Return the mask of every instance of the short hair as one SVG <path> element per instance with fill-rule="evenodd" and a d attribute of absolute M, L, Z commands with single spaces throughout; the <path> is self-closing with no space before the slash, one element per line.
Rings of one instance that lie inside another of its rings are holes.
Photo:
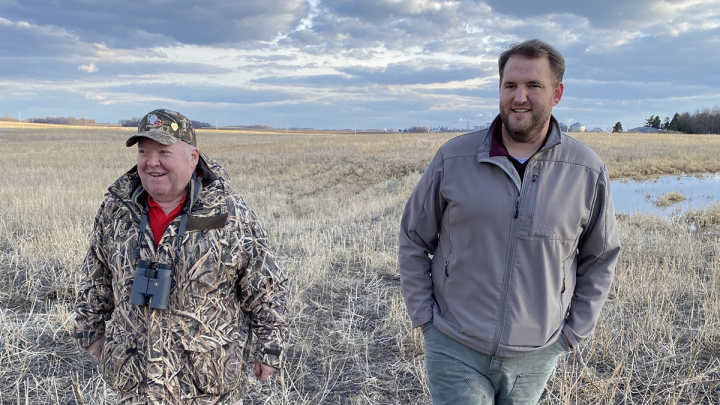
<path fill-rule="evenodd" d="M 530 59 L 547 58 L 549 62 L 554 81 L 554 85 L 561 83 L 563 78 L 565 67 L 565 62 L 563 57 L 555 48 L 548 44 L 537 39 L 533 39 L 511 45 L 509 49 L 503 52 L 500 56 L 498 60 L 500 80 L 502 82 L 504 67 L 511 56 L 518 55 Z"/>

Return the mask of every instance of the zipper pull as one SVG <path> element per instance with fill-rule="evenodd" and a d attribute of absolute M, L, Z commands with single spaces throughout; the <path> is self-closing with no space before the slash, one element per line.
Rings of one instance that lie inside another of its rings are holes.
<path fill-rule="evenodd" d="M 516 209 L 515 213 L 514 218 L 518 218 L 519 213 L 520 199 L 519 197 L 518 197 L 515 204 Z"/>
<path fill-rule="evenodd" d="M 537 174 L 533 174 L 532 181 L 533 183 L 537 182 L 538 176 Z"/>
<path fill-rule="evenodd" d="M 448 268 L 450 259 L 447 259 L 446 263 L 445 264 L 445 273 L 446 277 L 450 277 L 449 276 Z"/>

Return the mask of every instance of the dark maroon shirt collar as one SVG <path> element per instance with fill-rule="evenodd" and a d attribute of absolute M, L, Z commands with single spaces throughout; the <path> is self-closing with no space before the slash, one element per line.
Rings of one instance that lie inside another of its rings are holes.
<path fill-rule="evenodd" d="M 502 132 L 501 134 L 502 121 L 499 115 L 493 122 L 488 130 L 492 131 L 491 145 L 489 155 L 490 157 L 499 156 L 510 156 L 510 155 L 506 148 L 502 139 Z"/>

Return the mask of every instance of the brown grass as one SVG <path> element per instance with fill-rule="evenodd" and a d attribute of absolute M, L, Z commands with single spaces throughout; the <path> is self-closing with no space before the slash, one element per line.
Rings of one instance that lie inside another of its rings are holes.
<path fill-rule="evenodd" d="M 657 197 L 652 201 L 654 205 L 661 208 L 665 208 L 678 203 L 686 200 L 686 197 L 682 193 L 675 191 L 671 191 Z"/>
<path fill-rule="evenodd" d="M 573 133 L 572 136 L 588 144 L 602 157 L 609 169 L 611 178 L 628 178 L 639 180 L 658 177 L 663 175 L 698 174 L 720 172 L 720 161 L 715 154 L 720 150 L 720 136 L 714 135 L 654 134 Z"/>
<path fill-rule="evenodd" d="M 271 404 L 429 404 L 422 353 L 422 335 L 411 329 L 399 288 L 396 258 L 398 222 L 405 203 L 430 158 L 450 134 L 258 134 L 206 130 L 199 133 L 200 147 L 226 167 L 233 177 L 233 185 L 257 212 L 274 241 L 278 260 L 292 278 L 290 304 L 292 339 L 286 368 L 269 383 L 252 382 L 247 402 Z M 106 187 L 134 163 L 134 149 L 123 148 L 127 130 L 27 129 L 0 132 L 0 162 L 4 175 L 0 179 L 0 214 L 0 404 L 114 404 L 116 399 L 97 375 L 97 361 L 78 350 L 70 333 L 72 322 L 71 310 L 91 223 Z M 541 402 L 545 404 L 718 404 L 720 396 L 720 218 L 716 207 L 667 220 L 651 216 L 619 216 L 623 248 L 617 279 L 593 338 L 581 346 L 585 367 L 576 356 L 562 360 Z M 692 137 L 676 143 L 677 150 L 666 146 L 671 140 L 654 136 L 641 142 L 632 135 L 592 134 L 585 139 L 607 160 L 611 174 L 637 178 L 668 173 L 693 161 L 712 170 L 715 158 L 701 151 L 716 148 L 714 137 Z M 653 162 L 654 171 L 632 172 L 649 166 L 635 161 Z"/>

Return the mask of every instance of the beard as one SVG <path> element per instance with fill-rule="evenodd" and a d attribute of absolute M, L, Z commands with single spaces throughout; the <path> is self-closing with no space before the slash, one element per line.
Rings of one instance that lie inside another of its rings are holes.
<path fill-rule="evenodd" d="M 512 140 L 518 143 L 530 143 L 545 135 L 544 131 L 546 124 L 550 118 L 551 113 L 551 109 L 541 109 L 532 108 L 531 116 L 528 122 L 527 117 L 518 120 L 516 116 L 513 121 L 510 117 L 512 111 L 512 107 L 507 108 L 501 108 L 500 111 L 503 127 Z"/>

